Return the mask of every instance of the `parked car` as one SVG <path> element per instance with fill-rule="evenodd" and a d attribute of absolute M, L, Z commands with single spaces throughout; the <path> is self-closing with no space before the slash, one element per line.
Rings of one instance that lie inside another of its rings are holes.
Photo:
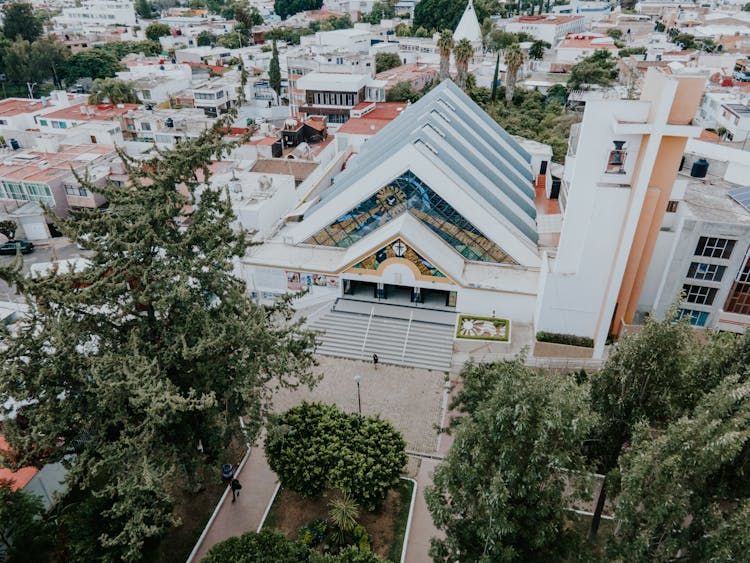
<path fill-rule="evenodd" d="M 17 247 L 21 246 L 20 247 L 21 254 L 28 254 L 34 251 L 34 244 L 28 241 L 18 240 L 13 240 L 5 243 L 0 247 L 0 255 L 15 255 L 17 252 Z"/>

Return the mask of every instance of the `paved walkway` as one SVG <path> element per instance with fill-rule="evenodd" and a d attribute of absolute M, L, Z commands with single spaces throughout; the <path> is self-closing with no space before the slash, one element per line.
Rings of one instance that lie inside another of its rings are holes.
<path fill-rule="evenodd" d="M 439 462 L 423 458 L 416 479 L 418 484 L 417 493 L 409 536 L 407 542 L 406 563 L 432 563 L 432 559 L 429 555 L 430 541 L 432 537 L 444 537 L 443 533 L 437 530 L 434 525 L 424 497 L 424 489 L 432 484 L 432 474 Z"/>
<path fill-rule="evenodd" d="M 212 524 L 193 562 L 197 563 L 205 556 L 212 546 L 232 536 L 237 536 L 249 531 L 257 531 L 263 515 L 274 493 L 277 483 L 277 478 L 268 465 L 265 457 L 262 441 L 257 446 L 252 448 L 249 458 L 237 476 L 243 487 L 240 494 L 235 503 L 232 503 L 231 493 L 226 495 L 218 515 Z"/>

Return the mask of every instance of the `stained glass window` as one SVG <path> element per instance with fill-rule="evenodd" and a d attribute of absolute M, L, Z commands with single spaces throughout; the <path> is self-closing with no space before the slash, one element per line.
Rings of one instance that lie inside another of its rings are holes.
<path fill-rule="evenodd" d="M 407 212 L 422 222 L 467 259 L 477 261 L 504 263 L 515 263 L 512 258 L 483 234 L 409 170 L 334 222 L 305 241 L 306 244 L 344 247 L 348 247 L 391 220 Z"/>

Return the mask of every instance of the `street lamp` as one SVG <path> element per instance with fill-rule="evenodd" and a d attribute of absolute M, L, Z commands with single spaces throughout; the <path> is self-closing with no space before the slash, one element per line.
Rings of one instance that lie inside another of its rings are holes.
<path fill-rule="evenodd" d="M 361 399 L 360 388 L 361 376 L 359 375 L 354 375 L 354 380 L 357 386 L 358 409 L 358 411 L 360 419 L 362 414 L 361 409 Z"/>

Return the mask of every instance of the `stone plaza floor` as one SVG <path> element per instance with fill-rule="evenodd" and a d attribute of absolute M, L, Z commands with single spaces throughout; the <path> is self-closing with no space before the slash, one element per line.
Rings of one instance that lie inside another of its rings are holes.
<path fill-rule="evenodd" d="M 407 443 L 407 450 L 425 453 L 434 453 L 437 447 L 438 427 L 441 421 L 446 375 L 440 372 L 380 364 L 375 368 L 371 362 L 364 362 L 324 356 L 316 356 L 319 364 L 314 370 L 324 376 L 313 390 L 303 387 L 293 390 L 281 390 L 276 393 L 274 399 L 274 411 L 281 412 L 305 400 L 336 404 L 347 412 L 357 413 L 357 386 L 354 380 L 355 375 L 361 375 L 360 392 L 363 416 L 378 414 L 391 421 L 398 430 L 402 432 Z"/>

